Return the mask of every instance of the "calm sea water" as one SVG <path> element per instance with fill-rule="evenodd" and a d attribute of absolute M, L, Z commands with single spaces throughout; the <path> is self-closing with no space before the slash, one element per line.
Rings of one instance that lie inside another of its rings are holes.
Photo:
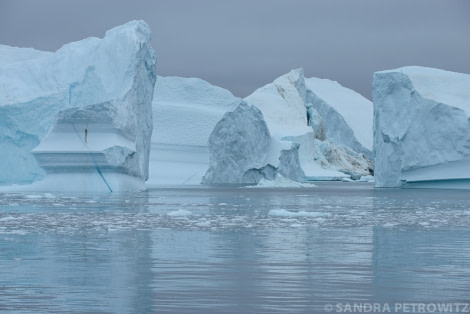
<path fill-rule="evenodd" d="M 466 191 L 428 190 L 376 190 L 370 184 L 352 183 L 324 183 L 313 189 L 199 188 L 178 189 L 167 188 L 124 194 L 93 195 L 0 193 L 0 311 L 15 313 L 156 313 L 166 312 L 187 313 L 305 313 L 348 312 L 348 305 L 377 303 L 381 306 L 390 305 L 392 312 L 403 312 L 393 304 L 412 303 L 470 303 L 470 193 Z"/>

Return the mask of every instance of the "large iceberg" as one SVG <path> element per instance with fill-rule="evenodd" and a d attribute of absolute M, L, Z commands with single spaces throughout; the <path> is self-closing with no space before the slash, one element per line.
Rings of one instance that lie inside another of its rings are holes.
<path fill-rule="evenodd" d="M 304 79 L 303 69 L 296 69 L 276 79 L 273 83 L 263 86 L 245 99 L 247 103 L 223 118 L 212 133 L 210 142 L 211 164 L 203 183 L 247 183 L 256 184 L 263 178 L 272 179 L 278 174 L 295 181 L 316 180 L 337 180 L 351 176 L 356 179 L 363 175 L 369 175 L 373 166 L 370 161 L 372 141 L 372 102 L 332 81 L 315 79 Z M 258 110 L 252 108 L 247 104 L 254 105 Z M 370 120 L 361 125 L 361 120 Z M 348 117 L 343 118 L 342 113 Z"/>
<path fill-rule="evenodd" d="M 375 72 L 373 80 L 374 123 L 375 175 L 375 187 L 397 187 L 405 185 L 409 187 L 470 187 L 470 75 L 423 67 L 405 67 L 394 70 Z"/>
<path fill-rule="evenodd" d="M 72 185 L 95 181 L 100 183 L 90 183 L 89 189 L 94 190 L 98 185 L 103 189 L 123 188 L 122 180 L 133 179 L 141 185 L 148 177 L 150 142 L 152 131 L 152 109 L 151 104 L 156 76 L 156 56 L 150 44 L 151 30 L 144 21 L 134 21 L 107 31 L 104 39 L 90 38 L 65 45 L 54 53 L 37 51 L 32 49 L 0 46 L 0 150 L 7 153 L 0 154 L 0 184 L 30 183 L 44 178 L 48 174 L 47 183 L 56 182 L 55 187 L 62 189 Z M 57 177 L 65 174 L 70 179 Z"/>
<path fill-rule="evenodd" d="M 227 112 L 215 127 L 209 138 L 210 160 L 210 166 L 201 183 L 210 184 L 257 184 L 262 178 L 273 179 L 279 173 L 295 180 L 302 180 L 304 176 L 299 164 L 298 153 L 298 145 L 294 144 L 281 148 L 273 141 L 267 125 L 260 110 L 252 105 L 243 102 L 232 112 Z"/>
<path fill-rule="evenodd" d="M 155 85 L 153 104 L 153 130 L 150 160 L 150 176 L 146 186 L 165 185 L 198 185 L 209 166 L 209 137 L 216 124 L 226 112 L 234 110 L 242 100 L 236 97 L 229 91 L 197 78 L 165 77 L 159 76 Z"/>

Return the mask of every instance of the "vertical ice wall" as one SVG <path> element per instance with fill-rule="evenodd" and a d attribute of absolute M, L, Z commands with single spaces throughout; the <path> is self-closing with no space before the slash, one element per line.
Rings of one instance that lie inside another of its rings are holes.
<path fill-rule="evenodd" d="M 104 39 L 90 38 L 65 45 L 54 53 L 49 53 L 4 46 L 0 46 L 0 152 L 0 184 L 27 183 L 44 178 L 45 174 L 30 152 L 41 142 L 52 128 L 58 112 L 69 108 L 91 106 L 107 103 L 111 108 L 113 125 L 133 144 L 134 153 L 128 165 L 128 173 L 143 180 L 148 179 L 148 164 L 152 126 L 152 115 L 151 104 L 156 76 L 156 56 L 150 44 L 151 30 L 144 21 L 134 21 L 107 31 Z M 59 136 L 60 127 L 52 131 L 51 136 Z M 89 121 L 94 121 L 93 112 L 89 112 Z M 93 136 L 91 126 L 89 136 Z"/>
<path fill-rule="evenodd" d="M 376 187 L 397 187 L 404 184 L 411 187 L 440 186 L 452 186 L 469 187 L 470 173 L 470 75 L 423 67 L 406 67 L 398 69 L 374 73 L 373 84 L 374 125 L 375 177 Z"/>

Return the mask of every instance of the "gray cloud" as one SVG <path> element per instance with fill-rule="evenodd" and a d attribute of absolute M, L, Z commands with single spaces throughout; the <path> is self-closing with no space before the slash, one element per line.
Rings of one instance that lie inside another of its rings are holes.
<path fill-rule="evenodd" d="M 440 1 L 436 0 L 403 0 L 387 1 L 365 0 L 354 1 L 268 0 L 244 0 L 232 1 L 210 0 L 108 1 L 84 0 L 80 1 L 42 0 L 6 0 L 0 2 L 0 43 L 16 46 L 32 47 L 44 50 L 56 50 L 63 44 L 90 36 L 102 37 L 107 29 L 134 19 L 143 19 L 149 23 L 153 31 L 153 43 L 158 55 L 158 71 L 160 75 L 195 76 L 229 89 L 238 96 L 246 96 L 254 90 L 293 68 L 304 67 L 306 75 L 334 79 L 370 98 L 372 72 L 408 65 L 422 65 L 466 73 L 470 73 L 470 18 L 470 2 L 465 0 Z"/>

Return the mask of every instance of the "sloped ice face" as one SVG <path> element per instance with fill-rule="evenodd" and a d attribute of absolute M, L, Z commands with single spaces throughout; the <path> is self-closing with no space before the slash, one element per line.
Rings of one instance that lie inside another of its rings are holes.
<path fill-rule="evenodd" d="M 133 175 L 143 180 L 148 177 L 148 162 L 152 129 L 152 117 L 151 104 L 156 76 L 156 56 L 150 44 L 151 34 L 149 26 L 144 21 L 134 21 L 108 31 L 103 39 L 91 38 L 65 45 L 54 53 L 41 52 L 33 50 L 1 46 L 0 83 L 0 150 L 9 152 L 0 156 L 0 184 L 27 183 L 44 178 L 45 173 L 39 166 L 30 151 L 42 141 L 51 129 L 59 111 L 74 107 L 81 107 L 107 103 L 113 107 L 113 125 L 133 144 L 135 152 L 133 165 L 128 169 Z M 62 142 L 66 142 L 60 133 L 62 121 L 50 135 L 52 137 L 62 137 Z M 93 133 L 90 128 L 90 140 Z"/>
<path fill-rule="evenodd" d="M 470 75 L 450 72 L 436 69 L 417 67 L 406 67 L 399 69 L 375 73 L 373 82 L 374 120 L 375 176 L 376 187 L 397 187 L 404 183 L 410 187 L 417 186 L 422 187 L 439 185 L 445 187 L 470 187 L 470 124 L 469 120 L 470 106 Z"/>
<path fill-rule="evenodd" d="M 242 100 L 234 96 L 230 91 L 213 85 L 203 80 L 196 78 L 166 77 L 158 77 L 155 87 L 153 103 L 153 130 L 150 160 L 150 176 L 146 186 L 159 185 L 191 185 L 200 184 L 203 176 L 209 167 L 209 136 L 217 123 L 226 112 L 234 110 Z"/>
<path fill-rule="evenodd" d="M 321 118 L 323 122 L 325 137 L 337 145 L 343 145 L 348 147 L 359 153 L 363 153 L 370 158 L 372 158 L 372 146 L 373 138 L 372 134 L 373 124 L 373 107 L 372 102 L 355 92 L 342 86 L 338 83 L 327 79 L 312 78 L 308 78 L 304 80 L 307 87 L 307 106 L 315 110 Z"/>
<path fill-rule="evenodd" d="M 306 95 L 305 89 L 304 74 L 302 69 L 296 69 L 278 78 L 272 83 L 266 85 L 258 89 L 244 99 L 249 103 L 254 105 L 261 110 L 268 126 L 273 137 L 279 140 L 286 136 L 295 136 L 305 134 L 312 131 L 307 124 L 307 118 L 305 105 Z"/>
<path fill-rule="evenodd" d="M 250 174 L 250 172 L 262 172 L 271 143 L 271 137 L 267 126 L 260 110 L 255 107 L 243 102 L 232 112 L 227 112 L 215 127 L 209 139 L 210 159 L 210 166 L 201 183 L 207 184 L 228 183 L 257 183 L 260 178 L 255 174 Z"/>

